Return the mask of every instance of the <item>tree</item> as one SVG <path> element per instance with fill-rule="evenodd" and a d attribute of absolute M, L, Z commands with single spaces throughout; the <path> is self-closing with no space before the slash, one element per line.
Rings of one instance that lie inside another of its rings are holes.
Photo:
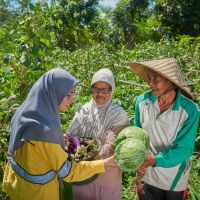
<path fill-rule="evenodd" d="M 170 27 L 171 31 L 171 34 L 174 35 L 180 34 L 181 35 L 186 34 L 192 36 L 198 36 L 200 33 L 200 25 L 199 21 L 200 17 L 200 11 L 199 13 L 200 7 L 200 1 L 198 0 L 175 0 L 177 1 L 171 0 L 157 0 L 156 3 L 155 10 L 157 14 L 161 20 L 163 26 L 166 27 Z"/>
<path fill-rule="evenodd" d="M 97 10 L 98 0 L 65 0 L 61 0 L 58 5 L 53 4 L 55 12 L 53 15 L 53 20 L 58 21 L 60 22 L 59 29 L 57 28 L 56 30 L 60 36 L 59 41 L 60 39 L 60 46 L 64 49 L 68 49 L 73 50 L 78 47 L 82 47 L 89 42 L 91 36 L 90 35 L 90 31 L 89 33 L 88 28 L 90 24 L 95 18 L 98 14 Z"/>
<path fill-rule="evenodd" d="M 31 0 L 16 0 L 16 2 L 18 6 L 18 11 L 21 12 L 26 12 L 30 10 L 30 6 L 32 6 L 32 4 L 33 4 Z"/>
<path fill-rule="evenodd" d="M 123 38 L 122 36 L 123 42 L 128 46 L 126 47 L 131 47 L 134 41 L 135 25 L 136 21 L 142 21 L 142 19 L 146 18 L 146 14 L 145 11 L 147 10 L 148 6 L 148 0 L 120 0 L 120 1 L 117 5 L 114 11 L 113 18 L 113 22 L 119 35 L 123 34 Z"/>
<path fill-rule="evenodd" d="M 101 42 L 108 43 L 113 43 L 113 28 L 111 20 L 112 14 L 112 9 L 108 7 L 103 7 L 98 10 L 99 14 L 92 20 L 88 27 L 90 32 L 92 35 L 92 40 L 99 43 Z"/>
<path fill-rule="evenodd" d="M 10 19 L 11 19 L 14 14 L 11 4 L 12 3 L 8 0 L 0 0 L 0 25 L 4 23 L 4 22 L 9 20 Z"/>

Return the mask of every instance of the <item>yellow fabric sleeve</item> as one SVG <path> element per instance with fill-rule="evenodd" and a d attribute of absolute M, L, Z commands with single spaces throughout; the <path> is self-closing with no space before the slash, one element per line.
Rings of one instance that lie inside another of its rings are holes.
<path fill-rule="evenodd" d="M 67 182 L 80 181 L 84 180 L 98 173 L 104 173 L 105 171 L 104 164 L 103 160 L 100 160 L 96 161 L 90 161 L 74 162 L 73 161 L 72 166 L 68 176 L 66 178 L 62 179 Z M 55 171 L 59 171 L 60 169 L 66 161 L 68 157 L 68 154 L 64 151 L 60 145 L 56 144 L 45 143 L 45 149 L 46 149 L 49 161 L 52 165 L 52 167 Z"/>
<path fill-rule="evenodd" d="M 42 157 L 44 161 L 43 162 L 44 168 L 42 169 L 46 168 L 47 171 L 53 169 L 53 170 L 58 172 L 62 167 L 66 161 L 68 157 L 68 155 L 62 148 L 59 144 L 54 144 L 45 142 L 31 141 L 35 146 L 34 147 L 34 148 L 38 148 L 41 150 L 37 153 L 40 153 L 40 157 Z M 69 173 L 67 177 L 64 178 L 64 181 L 71 182 L 84 180 L 98 173 L 104 173 L 105 171 L 103 159 L 98 161 L 91 161 L 73 162 Z M 33 158 L 33 154 L 27 157 L 31 158 L 31 160 L 34 160 L 38 158 Z M 44 167 L 46 164 L 47 166 L 47 162 L 49 166 Z M 40 167 L 42 165 L 41 164 L 42 160 L 40 163 Z"/>
<path fill-rule="evenodd" d="M 74 162 L 72 165 L 72 166 L 71 170 L 69 174 L 66 178 L 62 179 L 67 182 L 82 181 L 98 173 L 104 173 L 105 171 L 104 164 L 103 160 L 100 160 L 96 161 L 88 161 Z"/>

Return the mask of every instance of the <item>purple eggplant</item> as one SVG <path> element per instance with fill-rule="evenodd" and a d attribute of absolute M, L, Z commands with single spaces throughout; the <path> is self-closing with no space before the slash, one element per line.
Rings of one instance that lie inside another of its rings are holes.
<path fill-rule="evenodd" d="M 66 149 L 65 147 L 65 151 L 70 154 L 75 154 L 77 150 L 78 147 L 79 149 L 80 143 L 79 138 L 75 136 L 69 136 L 68 139 L 68 144 Z"/>
<path fill-rule="evenodd" d="M 70 144 L 73 144 L 76 148 L 76 149 L 80 146 L 80 142 L 78 137 L 74 136 L 70 136 L 69 139 Z"/>

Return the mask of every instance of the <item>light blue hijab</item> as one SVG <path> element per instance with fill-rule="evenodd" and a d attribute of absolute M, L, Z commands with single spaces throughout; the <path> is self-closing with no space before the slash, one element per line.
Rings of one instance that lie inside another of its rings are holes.
<path fill-rule="evenodd" d="M 11 131 L 8 151 L 8 155 L 13 155 L 14 151 L 21 147 L 24 141 L 41 141 L 59 144 L 64 148 L 64 143 L 63 134 L 61 130 L 60 123 L 60 115 L 59 106 L 63 99 L 65 97 L 69 90 L 73 88 L 78 82 L 74 77 L 65 70 L 56 68 L 45 73 L 33 86 L 28 95 L 26 99 L 17 111 L 13 117 L 11 123 Z"/>

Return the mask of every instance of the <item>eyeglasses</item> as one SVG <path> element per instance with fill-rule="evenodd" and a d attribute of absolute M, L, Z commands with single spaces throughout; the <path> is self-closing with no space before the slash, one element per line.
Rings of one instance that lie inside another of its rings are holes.
<path fill-rule="evenodd" d="M 111 88 L 112 87 L 106 88 L 100 88 L 92 87 L 92 93 L 97 93 L 108 94 L 110 92 Z"/>
<path fill-rule="evenodd" d="M 75 96 L 75 92 L 69 92 L 66 96 L 70 97 L 74 97 Z"/>
<path fill-rule="evenodd" d="M 69 100 L 73 99 L 74 95 L 75 97 L 75 92 L 70 92 L 64 97 L 66 100 L 71 99 Z"/>

